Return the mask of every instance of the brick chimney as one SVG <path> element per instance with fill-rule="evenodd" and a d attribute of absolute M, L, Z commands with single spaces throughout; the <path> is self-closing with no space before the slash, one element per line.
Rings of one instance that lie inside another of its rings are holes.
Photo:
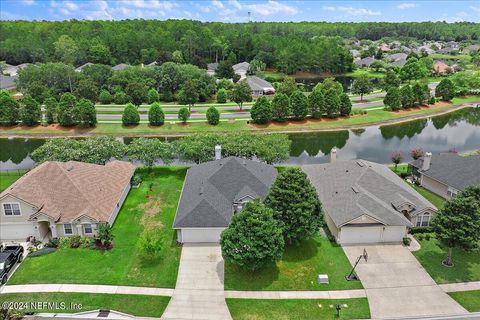
<path fill-rule="evenodd" d="M 335 147 L 333 148 L 332 149 L 330 155 L 330 162 L 332 163 L 336 162 L 337 158 L 337 148 Z"/>
<path fill-rule="evenodd" d="M 426 152 L 423 158 L 422 169 L 422 171 L 426 171 L 430 169 L 432 156 L 432 153 L 428 152 Z"/>
<path fill-rule="evenodd" d="M 221 152 L 222 148 L 221 145 L 216 145 L 215 148 L 215 160 L 220 160 L 222 157 Z"/>

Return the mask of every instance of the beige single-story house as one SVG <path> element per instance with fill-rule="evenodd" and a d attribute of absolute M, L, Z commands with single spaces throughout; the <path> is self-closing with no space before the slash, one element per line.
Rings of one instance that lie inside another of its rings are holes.
<path fill-rule="evenodd" d="M 373 162 L 362 160 L 336 161 L 336 155 L 333 154 L 331 163 L 310 165 L 304 165 L 302 168 L 316 189 L 324 211 L 325 222 L 338 244 L 344 245 L 374 243 L 400 243 L 407 234 L 408 227 L 417 226 L 428 226 L 437 208 L 424 198 L 386 166 Z"/>
<path fill-rule="evenodd" d="M 468 186 L 480 184 L 480 155 L 465 156 L 461 156 L 456 153 L 450 152 L 432 155 L 432 153 L 427 152 L 424 156 L 410 163 L 413 175 L 419 182 L 421 186 L 434 193 L 446 199 L 450 199 L 463 190 Z"/>
<path fill-rule="evenodd" d="M 277 170 L 271 165 L 262 162 L 235 157 L 221 158 L 221 148 L 216 146 L 216 160 L 193 166 L 187 172 L 173 226 L 177 233 L 177 241 L 181 243 L 197 242 L 204 243 L 219 243 L 221 232 L 229 225 L 234 214 L 240 211 L 247 202 L 258 198 L 264 200 L 277 175 Z"/>
<path fill-rule="evenodd" d="M 76 235 L 87 236 L 94 236 L 99 223 L 113 223 L 130 189 L 130 182 L 135 169 L 131 163 L 122 161 L 113 161 L 103 165 L 92 164 L 73 161 L 65 162 L 50 161 L 42 164 L 28 172 L 0 194 L 0 241 L 15 240 L 25 241 L 32 237 L 42 241 L 46 241 L 51 238 Z"/>

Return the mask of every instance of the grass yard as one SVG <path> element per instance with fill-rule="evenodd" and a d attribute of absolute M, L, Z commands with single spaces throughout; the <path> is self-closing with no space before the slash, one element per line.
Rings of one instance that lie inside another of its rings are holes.
<path fill-rule="evenodd" d="M 0 193 L 12 184 L 23 175 L 26 171 L 19 170 L 19 171 L 4 172 L 0 172 Z"/>
<path fill-rule="evenodd" d="M 470 312 L 480 312 L 480 290 L 476 290 L 474 291 L 452 292 L 448 294 Z"/>
<path fill-rule="evenodd" d="M 437 240 L 432 238 L 431 240 L 423 240 L 419 241 L 421 245 L 421 249 L 413 253 L 422 265 L 438 284 L 473 281 L 480 281 L 480 250 L 469 252 L 454 248 L 452 256 L 454 265 L 453 267 L 444 267 L 441 263 L 447 256 L 448 249 L 440 246 Z"/>
<path fill-rule="evenodd" d="M 115 244 L 113 249 L 109 251 L 103 251 L 87 249 L 61 249 L 53 253 L 38 257 L 27 258 L 21 265 L 10 280 L 8 284 L 43 283 L 68 283 L 129 285 L 173 288 L 175 286 L 181 249 L 176 243 L 176 236 L 172 226 L 177 204 L 187 168 L 177 167 L 157 167 L 150 173 L 143 168 L 140 172 L 144 178 L 140 188 L 131 190 L 113 226 L 113 231 L 115 238 Z M 154 228 L 161 234 L 162 244 L 162 249 L 156 258 L 144 258 L 140 252 L 139 245 L 139 239 L 145 228 Z M 153 191 L 148 191 L 151 184 Z M 147 199 L 147 194 L 152 197 Z"/>
<path fill-rule="evenodd" d="M 40 302 L 57 303 L 60 308 L 54 309 L 45 309 L 39 310 L 25 309 L 20 311 L 28 312 L 51 313 L 57 312 L 60 313 L 75 313 L 101 309 L 109 309 L 137 316 L 150 317 L 161 317 L 171 297 L 140 295 L 103 294 L 81 293 L 22 293 L 20 294 L 4 294 L 0 295 L 0 302 L 19 302 L 23 303 L 28 302 Z M 65 303 L 63 310 L 60 303 Z"/>
<path fill-rule="evenodd" d="M 286 319 L 293 320 L 326 319 L 369 319 L 370 317 L 368 302 L 366 298 L 359 298 L 355 299 L 335 300 L 303 299 L 268 300 L 250 299 L 226 299 L 227 305 L 234 320 L 257 320 Z M 335 304 L 340 304 L 343 306 L 338 318 L 336 316 Z M 342 305 L 347 304 L 347 307 Z"/>
<path fill-rule="evenodd" d="M 225 263 L 225 290 L 325 290 L 348 289 L 357 289 L 362 288 L 361 282 L 348 282 L 343 278 L 351 271 L 351 266 L 341 247 L 320 236 L 316 236 L 315 238 L 305 241 L 298 246 L 290 246 L 286 248 L 282 260 L 276 263 L 272 263 L 265 266 L 261 269 L 252 272 L 240 268 L 231 264 Z M 317 279 L 318 274 L 329 274 L 330 284 L 318 284 Z"/>

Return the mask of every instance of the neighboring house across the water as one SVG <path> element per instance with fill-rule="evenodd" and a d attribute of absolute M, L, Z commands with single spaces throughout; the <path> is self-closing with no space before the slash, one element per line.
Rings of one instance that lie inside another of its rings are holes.
<path fill-rule="evenodd" d="M 216 69 L 217 69 L 219 64 L 217 63 L 211 63 L 207 64 L 207 74 L 211 75 L 212 77 L 215 73 Z"/>
<path fill-rule="evenodd" d="M 233 69 L 235 73 L 236 74 L 240 76 L 240 79 L 244 79 L 245 78 L 250 67 L 250 64 L 247 62 L 242 62 L 232 66 Z"/>
<path fill-rule="evenodd" d="M 270 95 L 275 94 L 275 90 L 272 84 L 269 82 L 256 76 L 248 76 L 246 79 L 247 83 L 250 87 L 252 91 L 253 96 Z"/>
<path fill-rule="evenodd" d="M 367 57 L 362 59 L 354 61 L 354 64 L 359 67 L 368 67 L 375 61 L 374 57 Z"/>
<path fill-rule="evenodd" d="M 65 162 L 50 161 L 42 164 L 28 172 L 0 194 L 0 240 L 18 240 L 25 241 L 32 236 L 40 240 L 47 240 L 55 237 L 76 235 L 91 236 L 95 234 L 98 224 L 108 222 L 112 225 L 130 189 L 130 181 L 135 169 L 134 165 L 123 161 L 113 161 L 103 165 L 91 164 L 73 161 Z"/>
<path fill-rule="evenodd" d="M 437 74 L 447 74 L 452 72 L 453 71 L 451 67 L 446 64 L 445 62 L 441 61 L 435 61 L 433 65 L 434 72 Z"/>
<path fill-rule="evenodd" d="M 5 75 L 13 76 L 17 76 L 19 70 L 21 70 L 31 64 L 29 63 L 25 63 L 15 66 L 7 64 L 5 69 L 4 72 Z"/>
<path fill-rule="evenodd" d="M 276 169 L 272 166 L 262 162 L 235 157 L 229 157 L 221 159 L 221 148 L 216 146 L 216 160 L 193 166 L 187 172 L 173 227 L 177 232 L 177 241 L 181 243 L 196 242 L 219 242 L 221 232 L 229 225 L 234 214 L 240 211 L 246 203 L 257 198 L 264 200 L 277 175 Z"/>
<path fill-rule="evenodd" d="M 15 81 L 17 78 L 17 76 L 10 76 L 0 75 L 0 89 L 3 90 L 12 91 L 12 92 L 16 91 L 16 85 Z"/>
<path fill-rule="evenodd" d="M 389 55 L 385 58 L 392 62 L 396 61 L 400 59 L 406 60 L 408 56 L 406 53 L 396 53 L 394 54 Z"/>
<path fill-rule="evenodd" d="M 421 186 L 447 199 L 451 198 L 455 195 L 464 190 L 467 186 L 480 184 L 480 155 L 465 156 L 461 156 L 455 153 L 450 152 L 432 155 L 431 153 L 425 153 L 425 156 L 410 163 L 413 175 L 419 180 Z"/>
<path fill-rule="evenodd" d="M 417 226 L 427 226 L 436 211 L 435 206 L 429 202 L 387 167 L 383 165 L 363 160 L 336 161 L 336 151 L 332 151 L 332 162 L 326 164 L 306 165 L 302 167 L 315 187 L 324 210 L 326 224 L 338 243 L 343 245 L 368 243 L 401 242 L 406 235 L 408 227 Z"/>
<path fill-rule="evenodd" d="M 76 68 L 75 71 L 79 72 L 83 71 L 84 68 L 88 66 L 93 65 L 93 63 L 88 62 Z"/>
<path fill-rule="evenodd" d="M 117 71 L 122 70 L 128 67 L 129 67 L 129 65 L 124 63 L 119 63 L 121 64 L 118 64 L 112 67 L 113 72 L 114 71 Z"/>

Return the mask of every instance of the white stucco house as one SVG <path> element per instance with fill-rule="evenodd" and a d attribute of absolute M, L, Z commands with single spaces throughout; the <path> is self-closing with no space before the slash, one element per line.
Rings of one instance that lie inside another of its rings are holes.
<path fill-rule="evenodd" d="M 130 189 L 130 182 L 135 169 L 134 165 L 123 161 L 113 161 L 103 165 L 91 164 L 73 161 L 65 162 L 50 161 L 42 164 L 28 172 L 0 194 L 0 242 L 12 240 L 25 241 L 32 236 L 38 240 L 45 241 L 51 238 L 74 235 L 93 236 L 98 225 L 102 223 L 113 223 Z"/>
<path fill-rule="evenodd" d="M 325 221 L 330 231 L 338 243 L 342 245 L 377 243 L 400 243 L 406 235 L 408 228 L 418 225 L 426 227 L 437 210 L 436 207 L 424 198 L 386 166 L 369 161 L 361 160 L 337 161 L 334 152 L 331 163 L 310 165 L 306 165 L 302 167 L 317 190 L 324 212 Z"/>
<path fill-rule="evenodd" d="M 261 162 L 235 157 L 220 158 L 221 151 L 217 145 L 216 152 L 216 160 L 193 166 L 187 172 L 173 226 L 177 233 L 177 241 L 181 243 L 197 242 L 206 243 L 219 243 L 221 232 L 229 225 L 234 214 L 240 211 L 246 202 L 259 198 L 264 200 L 277 175 L 277 170 L 271 165 Z"/>

